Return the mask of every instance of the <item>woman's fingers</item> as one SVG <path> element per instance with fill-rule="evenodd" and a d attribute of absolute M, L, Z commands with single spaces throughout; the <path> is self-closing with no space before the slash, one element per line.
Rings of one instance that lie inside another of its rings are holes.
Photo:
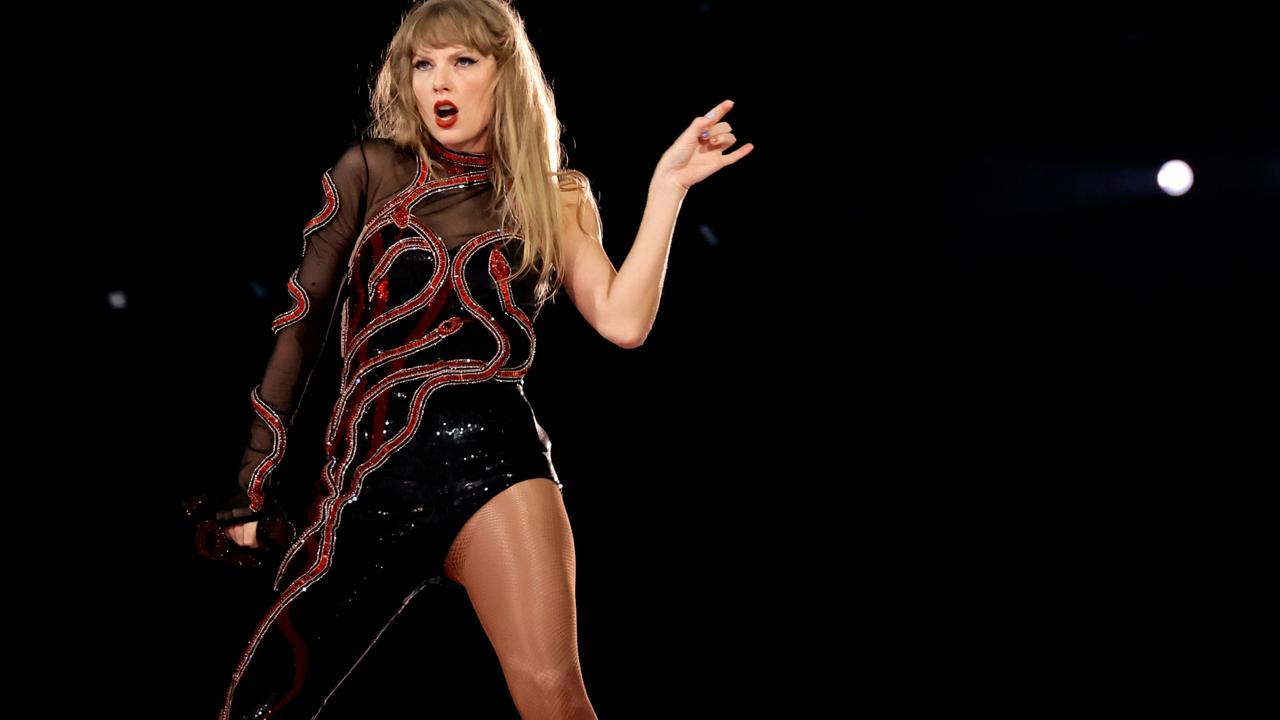
<path fill-rule="evenodd" d="M 718 135 L 709 139 L 707 142 L 711 146 L 718 149 L 727 147 L 735 142 L 736 138 L 732 133 L 725 133 L 727 134 Z"/>
<path fill-rule="evenodd" d="M 256 533 L 257 525 L 257 521 L 253 521 L 248 523 L 233 525 L 226 527 L 226 533 L 233 541 L 242 546 L 254 548 L 258 547 Z"/>
<path fill-rule="evenodd" d="M 700 140 L 704 142 L 710 138 L 718 134 L 729 132 L 731 128 L 730 124 L 725 122 L 720 122 L 706 129 L 699 137 Z"/>
<path fill-rule="evenodd" d="M 717 131 L 717 129 L 722 123 L 709 127 L 702 121 L 705 119 L 714 120 L 718 120 L 724 116 L 732 108 L 734 104 L 732 100 L 725 100 L 703 116 L 695 121 L 695 125 L 703 125 L 703 129 L 699 136 L 699 140 L 704 141 Z"/>

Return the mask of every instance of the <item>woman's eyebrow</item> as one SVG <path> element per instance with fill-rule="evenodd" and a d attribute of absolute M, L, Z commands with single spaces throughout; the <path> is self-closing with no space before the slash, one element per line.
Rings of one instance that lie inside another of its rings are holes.
<path fill-rule="evenodd" d="M 449 55 L 449 57 L 455 57 L 458 55 L 473 52 L 467 49 L 463 49 L 454 52 Z M 417 50 L 416 53 L 417 55 L 426 57 L 430 57 L 432 54 L 431 52 L 423 50 Z"/>

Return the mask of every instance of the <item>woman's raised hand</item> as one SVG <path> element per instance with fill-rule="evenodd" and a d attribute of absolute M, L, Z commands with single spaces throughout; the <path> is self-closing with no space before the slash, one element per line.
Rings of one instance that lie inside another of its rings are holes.
<path fill-rule="evenodd" d="M 747 143 L 728 155 L 723 152 L 736 141 L 729 124 L 720 120 L 734 105 L 733 100 L 725 100 L 708 113 L 695 119 L 662 156 L 654 173 L 654 182 L 673 182 L 681 189 L 686 190 L 726 166 L 733 164 L 751 152 L 755 145 Z"/>

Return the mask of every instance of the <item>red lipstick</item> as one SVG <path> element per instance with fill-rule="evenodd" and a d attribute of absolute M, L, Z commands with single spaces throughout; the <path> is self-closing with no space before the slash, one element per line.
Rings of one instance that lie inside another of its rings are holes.
<path fill-rule="evenodd" d="M 446 128 L 452 127 L 457 121 L 460 110 L 452 101 L 446 100 L 437 100 L 433 108 L 435 114 L 436 122 L 439 127 Z M 454 112 L 443 116 L 440 114 L 441 108 L 451 108 Z"/>

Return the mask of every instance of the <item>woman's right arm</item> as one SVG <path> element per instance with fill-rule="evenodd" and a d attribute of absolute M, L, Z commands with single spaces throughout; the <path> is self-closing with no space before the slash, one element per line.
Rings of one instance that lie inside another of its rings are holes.
<path fill-rule="evenodd" d="M 287 436 L 307 382 L 328 333 L 335 299 L 355 242 L 361 230 L 368 185 L 368 165 L 363 141 L 350 145 L 321 179 L 323 194 L 321 210 L 304 226 L 301 259 L 287 283 L 291 306 L 272 321 L 271 328 L 277 339 L 260 383 L 249 394 L 254 413 L 238 479 L 239 490 L 217 515 L 220 520 L 249 516 L 262 510 L 270 494 L 272 473 L 284 456 Z"/>

